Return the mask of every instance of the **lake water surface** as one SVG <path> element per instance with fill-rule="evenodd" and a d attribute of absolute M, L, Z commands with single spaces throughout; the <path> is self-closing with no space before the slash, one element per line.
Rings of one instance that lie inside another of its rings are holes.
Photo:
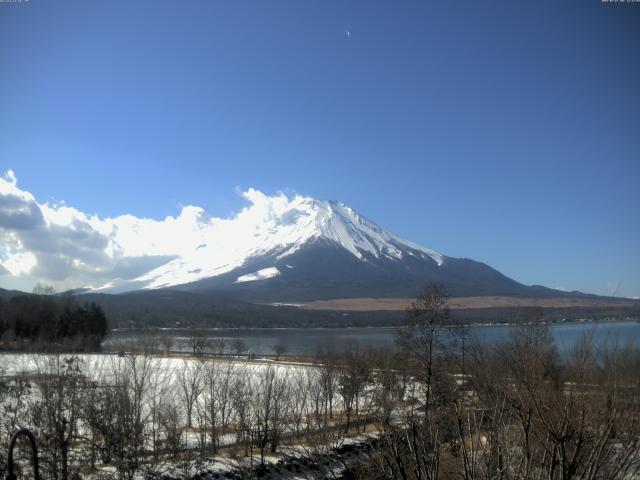
<path fill-rule="evenodd" d="M 320 349 L 331 348 L 341 351 L 346 348 L 352 348 L 356 344 L 363 346 L 383 347 L 392 346 L 395 341 L 395 327 L 373 327 L 369 328 L 319 328 L 315 329 L 303 328 L 268 329 L 207 329 L 206 334 L 209 340 L 222 339 L 225 344 L 225 352 L 232 353 L 233 343 L 240 339 L 246 344 L 248 351 L 258 355 L 269 355 L 275 353 L 276 347 L 283 346 L 287 353 L 300 355 L 317 353 Z M 597 343 L 608 341 L 640 343 L 640 322 L 632 320 L 610 322 L 583 322 L 550 324 L 550 332 L 560 352 L 568 352 L 584 334 L 592 335 Z M 514 327 L 509 325 L 479 325 L 465 328 L 465 337 L 470 341 L 476 339 L 482 344 L 490 345 L 505 340 Z M 190 351 L 188 333 L 183 330 L 163 330 L 162 334 L 172 336 L 172 351 Z M 135 341 L 141 337 L 127 332 L 117 332 L 106 342 L 113 345 L 123 341 Z"/>

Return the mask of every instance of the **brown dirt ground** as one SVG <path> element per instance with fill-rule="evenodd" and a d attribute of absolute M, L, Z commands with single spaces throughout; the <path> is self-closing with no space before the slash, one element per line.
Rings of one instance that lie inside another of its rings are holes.
<path fill-rule="evenodd" d="M 559 308 L 582 307 L 616 307 L 627 306 L 636 307 L 640 306 L 640 302 L 626 299 L 619 299 L 563 298 L 547 299 L 492 296 L 477 296 L 473 297 L 453 297 L 449 299 L 449 305 L 451 309 L 471 309 L 509 307 L 542 307 Z M 384 310 L 392 311 L 405 310 L 413 299 L 405 298 L 351 298 L 348 299 L 318 300 L 300 305 L 300 308 L 323 310 L 377 311 Z"/>

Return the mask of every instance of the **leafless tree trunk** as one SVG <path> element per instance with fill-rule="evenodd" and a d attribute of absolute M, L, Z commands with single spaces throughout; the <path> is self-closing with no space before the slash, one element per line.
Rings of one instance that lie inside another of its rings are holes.
<path fill-rule="evenodd" d="M 338 376 L 339 392 L 341 396 L 344 413 L 346 417 L 345 429 L 345 433 L 348 433 L 351 421 L 354 413 L 356 417 L 359 415 L 359 407 L 361 396 L 370 380 L 371 370 L 369 364 L 358 350 L 347 353 L 343 359 L 344 364 L 341 369 Z"/>
<path fill-rule="evenodd" d="M 560 480 L 581 479 L 622 479 L 637 474 L 640 468 L 640 457 L 635 453 L 640 446 L 640 395 L 637 372 L 639 358 L 637 348 L 620 349 L 615 346 L 597 350 L 591 338 L 585 338 L 566 359 L 561 359 L 546 328 L 527 326 L 515 330 L 510 339 L 488 352 L 476 349 L 473 354 L 472 371 L 473 388 L 477 393 L 476 410 L 460 403 L 457 409 L 465 479 L 511 478 Z"/>
<path fill-rule="evenodd" d="M 256 372 L 257 378 L 257 382 L 252 403 L 253 413 L 261 456 L 261 464 L 264 464 L 264 455 L 269 442 L 271 445 L 271 452 L 276 451 L 282 426 L 282 421 L 286 414 L 285 392 L 288 386 L 288 380 L 286 375 L 278 371 L 274 366 L 269 366 Z"/>
<path fill-rule="evenodd" d="M 203 389 L 202 381 L 203 363 L 198 361 L 198 362 L 183 361 L 181 368 L 177 371 L 177 379 L 186 415 L 186 424 L 187 428 L 193 428 L 193 413 L 194 407 Z"/>

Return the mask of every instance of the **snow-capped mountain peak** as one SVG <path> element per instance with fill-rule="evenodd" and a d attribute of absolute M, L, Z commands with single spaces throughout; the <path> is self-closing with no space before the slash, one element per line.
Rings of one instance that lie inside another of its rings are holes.
<path fill-rule="evenodd" d="M 405 247 L 425 253 L 440 265 L 444 261 L 444 257 L 437 252 L 412 243 L 395 235 L 362 216 L 346 205 L 340 202 L 326 201 L 328 202 L 317 202 L 317 209 L 316 220 L 318 237 L 335 241 L 355 256 L 361 259 L 365 252 L 370 254 L 377 258 L 384 256 L 391 258 L 401 259 L 406 251 Z"/>
<path fill-rule="evenodd" d="M 135 284 L 144 288 L 160 288 L 189 283 L 226 274 L 265 257 L 279 261 L 314 243 L 322 242 L 341 247 L 359 260 L 387 258 L 396 261 L 401 261 L 407 256 L 417 256 L 434 261 L 439 267 L 445 261 L 445 257 L 430 249 L 422 247 L 399 237 L 362 216 L 341 202 L 317 200 L 309 197 L 297 196 L 291 199 L 283 196 L 267 202 L 251 214 L 245 209 L 233 219 L 225 220 L 216 219 L 221 225 L 212 227 L 193 251 L 187 252 L 134 280 Z M 277 276 L 275 265 L 268 265 L 260 270 L 265 272 L 238 276 L 236 282 L 266 280 Z"/>

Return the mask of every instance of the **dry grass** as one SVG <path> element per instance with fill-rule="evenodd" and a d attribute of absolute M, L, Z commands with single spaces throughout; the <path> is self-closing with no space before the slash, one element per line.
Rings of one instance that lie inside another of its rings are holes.
<path fill-rule="evenodd" d="M 618 307 L 625 306 L 638 307 L 640 303 L 632 300 L 623 299 L 560 298 L 550 299 L 528 298 L 496 296 L 476 296 L 472 297 L 450 297 L 448 304 L 451 309 L 473 309 L 511 307 L 532 307 L 555 308 L 586 307 Z M 350 298 L 346 299 L 318 300 L 299 305 L 302 308 L 320 310 L 380 311 L 398 311 L 405 310 L 413 299 L 405 298 Z"/>

